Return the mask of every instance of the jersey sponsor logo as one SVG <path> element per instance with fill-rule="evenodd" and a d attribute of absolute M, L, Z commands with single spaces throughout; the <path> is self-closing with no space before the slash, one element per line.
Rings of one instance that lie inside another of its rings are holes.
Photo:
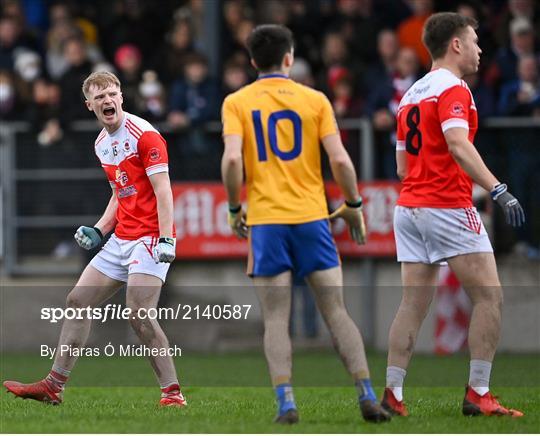
<path fill-rule="evenodd" d="M 415 94 L 423 94 L 427 92 L 430 88 L 430 86 L 429 84 L 421 88 L 414 88 L 410 91 Z"/>
<path fill-rule="evenodd" d="M 462 103 L 458 101 L 457 101 L 453 103 L 452 103 L 450 111 L 452 115 L 457 116 L 464 116 L 465 111 Z"/>
<path fill-rule="evenodd" d="M 137 194 L 137 191 L 134 185 L 130 185 L 130 186 L 122 188 L 119 189 L 117 195 L 118 199 L 123 198 L 131 196 Z"/>
<path fill-rule="evenodd" d="M 156 162 L 160 160 L 161 156 L 161 154 L 158 148 L 152 148 L 149 152 L 149 160 L 152 162 Z"/>
<path fill-rule="evenodd" d="M 124 186 L 126 185 L 128 181 L 128 177 L 126 172 L 125 171 L 121 171 L 118 167 L 116 170 L 115 177 L 115 181 L 122 186 Z"/>

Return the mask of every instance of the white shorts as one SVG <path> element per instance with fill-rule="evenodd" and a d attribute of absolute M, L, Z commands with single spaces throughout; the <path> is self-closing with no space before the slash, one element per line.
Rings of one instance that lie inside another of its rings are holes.
<path fill-rule="evenodd" d="M 398 261 L 429 264 L 444 264 L 446 259 L 459 255 L 481 252 L 493 252 L 489 238 L 476 208 L 457 208 L 453 209 L 433 208 L 412 208 L 397 205 L 394 212 L 394 229 Z"/>
<path fill-rule="evenodd" d="M 123 240 L 113 234 L 97 255 L 91 260 L 90 264 L 99 271 L 111 278 L 120 281 L 127 282 L 129 274 L 140 273 L 156 276 L 164 282 L 171 263 L 155 263 L 152 254 L 153 247 L 157 244 L 158 238 L 149 236 L 141 238 L 137 240 Z"/>

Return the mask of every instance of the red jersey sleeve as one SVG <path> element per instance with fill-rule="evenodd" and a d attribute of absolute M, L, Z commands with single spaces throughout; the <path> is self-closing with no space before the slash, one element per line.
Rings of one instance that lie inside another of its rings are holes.
<path fill-rule="evenodd" d="M 438 113 L 443 133 L 448 129 L 457 127 L 469 130 L 469 113 L 471 108 L 472 102 L 470 91 L 465 86 L 457 85 L 448 89 L 441 94 L 438 100 Z"/>
<path fill-rule="evenodd" d="M 162 172 L 168 172 L 168 162 L 167 145 L 165 140 L 159 133 L 152 131 L 146 131 L 139 138 L 137 146 L 139 157 L 148 176 Z"/>

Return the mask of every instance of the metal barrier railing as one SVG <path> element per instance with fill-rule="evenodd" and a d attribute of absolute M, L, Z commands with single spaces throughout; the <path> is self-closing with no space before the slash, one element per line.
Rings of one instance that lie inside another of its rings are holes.
<path fill-rule="evenodd" d="M 83 181 L 104 181 L 103 171 L 96 164 L 95 168 L 20 168 L 16 135 L 31 132 L 31 124 L 24 122 L 2 123 L 0 130 L 0 182 L 2 189 L 0 215 L 1 228 L 0 243 L 6 273 L 12 275 L 30 275 L 71 274 L 79 272 L 79 267 L 64 263 L 50 262 L 37 263 L 32 265 L 24 264 L 20 259 L 17 240 L 22 229 L 51 229 L 74 228 L 82 223 L 89 223 L 97 221 L 99 215 L 85 214 L 56 214 L 50 215 L 36 214 L 26 215 L 19 210 L 19 189 L 21 185 L 30 183 L 36 186 L 58 182 L 68 184 Z M 361 180 L 374 180 L 374 140 L 370 121 L 366 119 L 347 119 L 338 121 L 341 129 L 358 132 L 358 161 L 359 176 Z M 93 134 L 99 131 L 99 125 L 93 120 L 83 120 L 72 123 L 71 132 Z M 209 122 L 204 127 L 206 132 L 216 134 L 221 132 L 221 122 Z M 166 124 L 159 124 L 155 126 L 164 134 L 171 133 Z M 61 196 L 63 192 L 55 192 L 47 195 Z M 39 202 L 39 197 L 32 200 Z"/>
<path fill-rule="evenodd" d="M 43 191 L 43 187 L 72 185 L 85 181 L 92 182 L 92 186 L 108 197 L 108 191 L 104 176 L 96 161 L 91 163 L 91 167 L 61 168 L 46 163 L 43 168 L 29 168 L 25 165 L 20 165 L 20 152 L 17 141 L 17 135 L 31 133 L 31 126 L 27 123 L 0 123 L 0 244 L 5 272 L 10 275 L 32 275 L 75 274 L 80 272 L 80 263 L 50 262 L 51 254 L 44 256 L 44 261 L 29 263 L 22 260 L 19 254 L 18 240 L 25 241 L 23 233 L 43 228 L 52 234 L 50 239 L 56 238 L 55 231 L 66 229 L 72 246 L 71 234 L 79 224 L 96 222 L 100 216 L 81 212 L 83 208 L 71 207 L 71 213 L 61 214 L 27 213 L 20 208 L 21 196 L 29 195 L 31 202 L 42 203 L 63 196 L 63 192 Z M 371 122 L 367 119 L 349 119 L 338 122 L 341 129 L 358 132 L 354 142 L 358 144 L 356 165 L 361 180 L 367 181 L 375 179 L 375 142 Z M 375 330 L 374 320 L 376 271 L 374 259 L 364 257 L 358 270 L 359 282 L 366 284 L 367 291 L 361 294 L 361 327 L 366 343 L 372 343 Z M 496 148 L 510 133 L 500 129 L 532 129 L 537 134 L 540 127 L 540 120 L 529 118 L 491 118 L 483 121 L 480 126 L 479 135 L 479 147 L 483 142 Z M 80 121 L 72 125 L 72 132 L 97 134 L 99 127 L 95 121 Z M 221 124 L 217 121 L 204 126 L 208 132 L 219 134 L 221 130 Z M 73 186 L 82 195 L 92 196 L 92 192 L 83 187 Z M 169 132 L 164 124 L 156 127 L 164 134 Z M 21 186 L 26 184 L 33 187 L 25 194 Z M 105 207 L 106 201 L 99 200 L 100 208 Z M 26 237 L 26 242 L 34 243 L 34 239 Z M 489 133 L 488 137 L 481 138 L 483 133 Z M 45 197 L 40 197 L 39 192 L 45 192 Z M 90 141 L 85 147 L 92 147 Z M 536 145 L 540 135 L 536 135 Z M 93 213 L 102 213 L 96 209 Z M 103 189 L 98 183 L 103 183 Z"/>
<path fill-rule="evenodd" d="M 45 198 L 40 194 L 49 186 L 78 188 L 75 184 L 86 181 L 104 183 L 104 176 L 96 161 L 86 168 L 78 167 L 59 168 L 49 162 L 41 163 L 31 168 L 21 159 L 17 135 L 28 135 L 33 127 L 27 122 L 2 123 L 0 125 L 0 246 L 6 274 L 66 274 L 78 272 L 80 268 L 58 263 L 48 263 L 28 265 L 21 262 L 18 247 L 21 231 L 32 229 L 72 229 L 82 223 L 96 221 L 101 210 L 94 210 L 90 213 L 76 207 L 69 212 L 61 215 L 52 213 L 27 213 L 19 207 L 21 200 L 38 203 L 63 196 L 63 192 L 46 192 Z M 529 141 L 537 144 L 539 138 L 540 118 L 491 118 L 481 121 L 477 145 L 493 155 L 500 152 L 499 147 L 505 142 L 511 142 L 529 129 L 533 129 Z M 356 151 L 357 165 L 360 180 L 368 181 L 375 179 L 375 143 L 371 123 L 368 119 L 348 119 L 339 121 L 340 128 L 356 132 L 357 136 L 351 135 L 359 146 Z M 99 127 L 95 121 L 81 121 L 73 123 L 71 132 L 88 135 L 97 134 Z M 218 135 L 221 130 L 221 122 L 212 122 L 205 125 L 205 131 Z M 514 150 L 507 150 L 505 157 L 497 156 L 498 161 L 507 164 L 506 157 Z M 156 126 L 164 134 L 171 133 L 165 124 Z M 92 185 L 95 190 L 108 195 L 97 183 Z M 84 187 L 80 189 L 80 195 L 85 194 L 89 196 Z M 26 137 L 26 141 L 35 141 L 33 137 Z M 78 148 L 76 154 L 88 149 Z M 91 142 L 85 147 L 91 148 Z M 33 156 L 26 156 L 30 161 Z"/>

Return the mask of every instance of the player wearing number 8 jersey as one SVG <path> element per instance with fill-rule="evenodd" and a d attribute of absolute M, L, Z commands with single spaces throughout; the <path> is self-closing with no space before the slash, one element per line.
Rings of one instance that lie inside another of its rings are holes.
<path fill-rule="evenodd" d="M 226 98 L 222 110 L 225 149 L 222 164 L 222 174 L 229 201 L 229 219 L 233 232 L 240 237 L 249 236 L 250 252 L 247 271 L 253 278 L 262 308 L 265 327 L 264 348 L 278 403 L 277 423 L 295 423 L 299 419 L 292 392 L 291 379 L 291 343 L 288 330 L 291 301 L 291 270 L 307 280 L 316 297 L 317 304 L 335 340 L 337 348 L 359 391 L 359 402 L 364 419 L 377 422 L 388 420 L 390 416 L 377 402 L 372 389 L 361 335 L 346 310 L 343 301 L 341 268 L 335 244 L 330 232 L 321 168 L 320 141 L 328 155 L 334 176 L 347 200 L 331 217 L 343 217 L 348 223 L 353 239 L 360 244 L 364 242 L 365 232 L 354 167 L 341 141 L 330 103 L 323 94 L 292 81 L 287 77 L 293 61 L 293 44 L 291 31 L 282 26 L 264 25 L 256 28 L 247 40 L 253 66 L 260 72 L 258 80 Z M 244 167 L 247 187 L 247 222 L 239 201 Z"/>
<path fill-rule="evenodd" d="M 397 114 L 397 151 L 406 151 L 407 163 L 407 175 L 403 180 L 403 186 L 397 204 L 409 207 L 472 208 L 472 180 L 450 154 L 444 133 L 450 129 L 458 127 L 468 131 L 467 138 L 472 143 L 476 134 L 478 123 L 477 113 L 472 95 L 466 83 L 444 67 L 433 70 L 412 86 L 402 99 Z"/>
<path fill-rule="evenodd" d="M 402 267 L 403 298 L 390 330 L 387 376 L 387 384 L 382 405 L 394 414 L 408 415 L 403 400 L 403 383 L 418 331 L 430 305 L 437 284 L 438 265 L 447 261 L 473 302 L 468 342 L 471 356 L 469 381 L 463 404 L 464 415 L 495 415 L 524 416 L 521 412 L 503 407 L 489 392 L 491 366 L 500 332 L 502 292 L 491 245 L 481 220 L 472 203 L 472 181 L 489 191 L 504 210 L 509 223 L 520 226 L 525 216 L 518 202 L 487 168 L 472 143 L 478 126 L 478 120 L 473 97 L 462 77 L 477 71 L 481 52 L 475 30 L 477 22 L 454 13 L 439 13 L 429 17 L 424 29 L 424 41 L 433 59 L 433 69 L 409 89 L 401 101 L 397 114 L 397 169 L 403 185 L 395 210 L 394 223 L 398 259 Z"/>

